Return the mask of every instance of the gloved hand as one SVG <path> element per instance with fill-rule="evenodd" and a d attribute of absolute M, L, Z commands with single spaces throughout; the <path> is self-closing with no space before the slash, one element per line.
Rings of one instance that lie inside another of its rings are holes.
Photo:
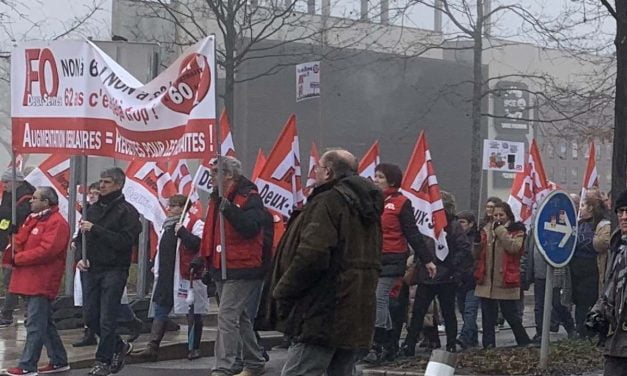
<path fill-rule="evenodd" d="M 16 234 L 18 231 L 18 226 L 15 224 L 11 224 L 7 230 L 7 231 L 9 235 Z"/>
<path fill-rule="evenodd" d="M 222 198 L 219 204 L 219 209 L 222 213 L 223 212 L 229 209 L 232 204 L 231 203 L 227 198 Z"/>
<path fill-rule="evenodd" d="M 499 221 L 495 221 L 493 224 L 493 229 L 495 229 L 500 226 L 504 224 L 503 223 Z"/>
<path fill-rule="evenodd" d="M 192 272 L 196 272 L 200 271 L 204 268 L 205 264 L 205 261 L 203 257 L 199 256 L 195 256 L 191 261 L 190 264 L 190 268 Z"/>

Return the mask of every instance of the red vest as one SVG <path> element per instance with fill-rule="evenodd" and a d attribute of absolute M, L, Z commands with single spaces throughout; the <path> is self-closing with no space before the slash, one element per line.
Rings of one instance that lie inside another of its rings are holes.
<path fill-rule="evenodd" d="M 382 253 L 406 253 L 408 249 L 407 241 L 403 233 L 399 215 L 403 206 L 408 199 L 397 190 L 390 193 L 386 192 L 386 196 L 384 200 L 384 209 L 381 218 L 383 237 Z"/>
<path fill-rule="evenodd" d="M 263 229 L 256 235 L 251 238 L 245 238 L 239 234 L 225 217 L 224 225 L 227 266 L 229 279 L 243 279 L 255 277 L 262 275 L 263 269 L 262 254 L 263 256 L 263 238 L 264 234 Z M 201 247 L 202 255 L 208 258 L 210 270 L 217 271 L 221 269 L 221 243 L 216 201 L 211 199 L 209 203 Z M 236 193 L 230 202 L 234 205 L 243 208 L 251 195 L 258 195 L 257 190 L 252 190 L 246 195 Z M 233 196 L 228 194 L 227 197 Z"/>

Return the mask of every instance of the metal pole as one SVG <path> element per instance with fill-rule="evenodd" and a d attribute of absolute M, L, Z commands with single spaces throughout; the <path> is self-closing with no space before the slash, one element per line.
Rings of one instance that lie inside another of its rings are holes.
<path fill-rule="evenodd" d="M 553 277 L 553 267 L 547 263 L 545 292 L 543 314 L 542 333 L 540 357 L 540 368 L 544 369 L 548 366 L 549 346 L 549 335 L 550 321 L 552 309 Z"/>
<path fill-rule="evenodd" d="M 220 203 L 224 196 L 223 187 L 223 171 L 221 153 L 221 132 L 218 118 L 216 124 L 216 142 L 217 146 L 216 151 L 218 163 L 217 185 L 219 201 Z M 218 214 L 220 235 L 221 271 L 221 277 L 224 282 L 227 278 L 227 268 L 226 264 L 227 260 L 226 255 L 227 250 L 225 244 L 225 240 L 224 217 L 218 206 L 219 216 Z M 213 42 L 214 44 L 214 71 L 217 79 L 217 62 L 216 45 L 217 41 L 214 34 Z M 218 100 L 217 85 L 218 79 L 215 80 L 216 85 L 215 94 L 215 113 L 217 119 L 218 117 Z M 225 115 L 228 116 L 228 111 Z"/>
<path fill-rule="evenodd" d="M 82 184 L 86 189 L 88 186 L 87 180 L 88 170 L 88 156 L 84 155 L 82 158 Z M 87 253 L 86 234 L 82 232 L 82 240 L 81 244 L 82 248 L 81 252 L 83 260 L 87 260 Z M 87 194 L 85 193 L 82 198 L 82 219 L 87 219 Z"/>
<path fill-rule="evenodd" d="M 138 261 L 137 284 L 137 289 L 136 294 L 138 299 L 142 299 L 146 294 L 146 279 L 148 255 L 149 231 L 149 221 L 142 215 L 140 219 L 142 230 L 139 240 L 138 249 Z"/>
<path fill-rule="evenodd" d="M 68 202 L 68 219 L 71 239 L 73 238 L 76 230 L 76 213 L 77 191 L 78 178 L 77 177 L 77 157 L 75 156 L 70 157 L 69 195 Z M 69 246 L 66 256 L 65 287 L 65 295 L 69 296 L 73 296 L 74 272 L 74 254 Z"/>
<path fill-rule="evenodd" d="M 17 177 L 16 164 L 16 157 L 13 149 L 11 154 L 12 160 L 12 173 L 11 196 L 11 227 L 16 226 L 17 218 L 16 208 L 17 202 L 16 193 L 17 195 L 16 188 L 16 181 Z M 15 255 L 14 238 L 14 233 L 11 236 L 11 260 L 13 260 Z M 8 286 L 4 286 L 6 287 L 8 292 Z"/>

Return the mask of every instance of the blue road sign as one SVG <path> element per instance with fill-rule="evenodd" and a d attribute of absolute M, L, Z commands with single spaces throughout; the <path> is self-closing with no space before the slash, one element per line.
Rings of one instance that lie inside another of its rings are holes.
<path fill-rule="evenodd" d="M 534 217 L 534 238 L 537 247 L 548 263 L 554 267 L 562 267 L 568 264 L 574 252 L 577 236 L 577 212 L 574 203 L 570 197 L 566 192 L 557 190 L 550 193 L 540 205 Z"/>

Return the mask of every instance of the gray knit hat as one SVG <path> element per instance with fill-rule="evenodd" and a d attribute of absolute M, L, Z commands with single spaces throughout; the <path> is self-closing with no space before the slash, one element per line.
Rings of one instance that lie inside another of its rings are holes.
<path fill-rule="evenodd" d="M 614 207 L 615 212 L 619 210 L 618 209 L 623 207 L 627 207 L 627 190 L 626 190 L 621 193 L 620 193 L 615 202 L 615 209 Z"/>
<path fill-rule="evenodd" d="M 13 175 L 12 168 L 7 168 L 1 176 L 0 180 L 4 182 L 8 182 L 13 181 Z M 21 171 L 17 170 L 16 173 L 16 179 L 14 179 L 18 182 L 23 182 L 25 179 L 24 175 Z"/>

